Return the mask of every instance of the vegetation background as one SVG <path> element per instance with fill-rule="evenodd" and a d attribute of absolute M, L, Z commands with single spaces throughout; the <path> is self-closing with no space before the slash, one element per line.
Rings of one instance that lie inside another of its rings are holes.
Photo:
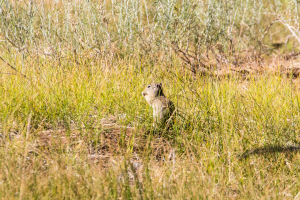
<path fill-rule="evenodd" d="M 300 111 L 299 69 L 300 15 L 299 0 L 155 0 L 62 0 L 52 1 L 32 0 L 18 1 L 0 0 L 0 199 L 7 199 L 300 199 L 300 157 L 299 153 Z M 152 125 L 151 109 L 141 95 L 145 86 L 152 82 L 162 82 L 167 96 L 175 103 L 179 114 L 171 130 L 153 130 Z"/>

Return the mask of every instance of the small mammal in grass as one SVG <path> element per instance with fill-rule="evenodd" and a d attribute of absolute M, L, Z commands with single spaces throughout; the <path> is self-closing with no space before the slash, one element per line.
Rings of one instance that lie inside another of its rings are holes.
<path fill-rule="evenodd" d="M 154 126 L 161 125 L 169 125 L 172 117 L 175 110 L 175 107 L 172 101 L 170 100 L 164 95 L 161 83 L 154 83 L 149 85 L 148 85 L 142 94 L 147 102 L 153 109 Z"/>

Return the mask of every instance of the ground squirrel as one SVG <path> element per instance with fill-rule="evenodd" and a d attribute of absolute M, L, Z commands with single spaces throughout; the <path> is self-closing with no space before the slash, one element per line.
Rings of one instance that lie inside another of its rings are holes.
<path fill-rule="evenodd" d="M 153 114 L 154 122 L 153 126 L 162 125 L 169 125 L 171 120 L 170 117 L 173 117 L 173 113 L 175 109 L 175 107 L 173 103 L 167 98 L 165 96 L 162 89 L 162 84 L 160 83 L 154 83 L 149 85 L 148 85 L 145 90 L 142 94 L 148 103 L 153 109 Z"/>

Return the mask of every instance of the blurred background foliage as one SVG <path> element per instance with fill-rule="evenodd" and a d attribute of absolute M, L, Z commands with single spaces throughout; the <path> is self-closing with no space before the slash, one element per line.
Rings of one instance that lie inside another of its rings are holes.
<path fill-rule="evenodd" d="M 96 59 L 106 59 L 111 62 L 120 60 L 120 58 L 131 58 L 150 63 L 164 62 L 168 65 L 174 56 L 179 57 L 183 64 L 194 70 L 201 68 L 221 67 L 225 64 L 237 66 L 245 57 L 260 57 L 295 53 L 299 52 L 299 1 L 293 0 L 274 0 L 270 1 L 262 0 L 216 0 L 206 1 L 192 0 L 188 1 L 184 0 L 113 0 L 97 1 L 93 0 L 29 1 L 18 1 L 0 0 L 0 38 L 1 52 L 16 52 L 24 57 L 30 56 L 35 59 L 48 57 L 58 62 L 64 57 L 72 58 L 71 62 L 80 62 L 82 57 Z"/>

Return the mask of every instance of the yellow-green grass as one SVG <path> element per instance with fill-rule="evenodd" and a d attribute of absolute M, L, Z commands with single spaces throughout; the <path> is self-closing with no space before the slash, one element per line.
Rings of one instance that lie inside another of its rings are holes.
<path fill-rule="evenodd" d="M 193 75 L 187 70 L 190 66 L 197 67 L 200 62 L 208 66 L 214 65 L 225 70 L 231 66 L 236 71 L 243 71 L 247 65 L 253 66 L 253 60 L 258 62 L 275 52 L 294 53 L 287 57 L 292 59 L 299 49 L 297 37 L 291 37 L 290 27 L 297 33 L 299 9 L 296 1 L 190 1 L 135 1 L 131 0 L 113 1 L 60 1 L 49 4 L 44 1 L 16 1 L 0 0 L 0 63 L 0 199 L 300 199 L 299 170 L 299 81 L 269 73 L 258 75 L 219 77 Z M 162 82 L 167 96 L 172 100 L 178 109 L 175 123 L 170 130 L 153 130 L 151 109 L 140 93 L 150 82 Z M 278 69 L 288 64 L 278 61 Z M 262 64 L 261 69 L 275 68 Z"/>
<path fill-rule="evenodd" d="M 22 64 L 21 60 L 15 59 L 15 65 L 18 71 L 26 74 L 27 79 L 15 74 L 2 62 L 1 69 L 12 74 L 0 74 L 0 115 L 1 123 L 0 174 L 0 199 L 9 199 L 132 199 L 265 199 L 276 198 L 281 199 L 298 198 L 300 189 L 299 169 L 300 163 L 299 153 L 294 148 L 299 144 L 299 86 L 293 80 L 270 74 L 249 76 L 246 80 L 239 77 L 220 78 L 216 77 L 194 76 L 174 62 L 174 66 L 170 69 L 163 65 L 136 65 L 135 61 L 127 60 L 123 64 L 106 66 L 102 62 L 70 66 L 54 64 L 44 61 L 30 64 Z M 152 131 L 151 109 L 143 98 L 141 93 L 146 85 L 152 82 L 162 82 L 167 96 L 175 103 L 179 113 L 172 129 L 164 132 L 162 136 Z M 39 145 L 40 135 L 46 131 L 60 138 L 60 129 L 68 142 L 55 144 Z M 113 117 L 117 120 L 112 133 L 99 122 L 109 116 Z M 114 134 L 115 146 L 108 146 L 109 150 L 103 150 L 106 142 L 104 135 Z"/>

